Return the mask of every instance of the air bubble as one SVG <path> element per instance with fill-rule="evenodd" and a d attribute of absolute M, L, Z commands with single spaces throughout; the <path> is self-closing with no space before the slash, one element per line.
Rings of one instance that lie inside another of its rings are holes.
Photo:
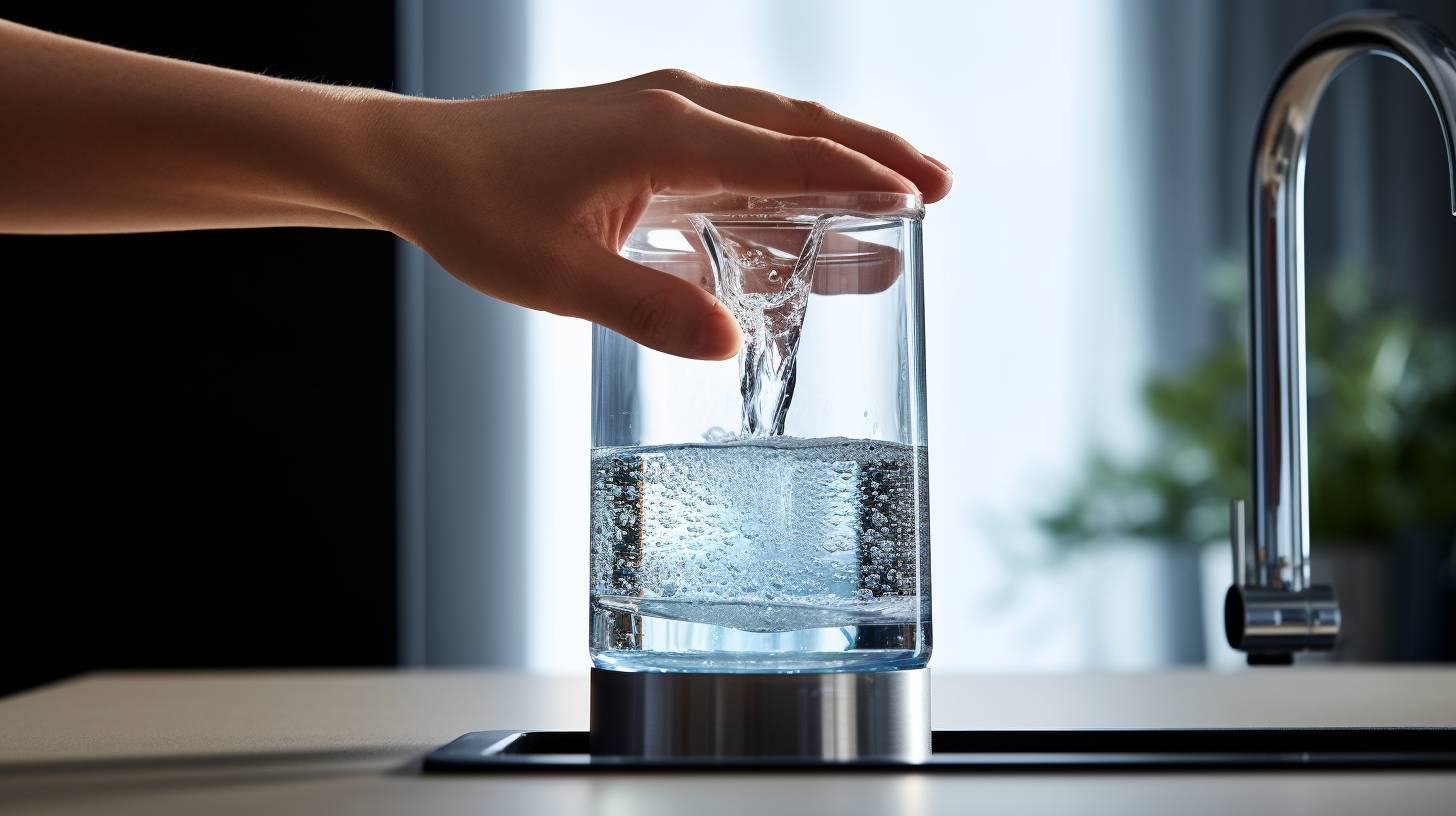
<path fill-rule="evenodd" d="M 923 478 L 923 449 L 881 443 L 874 458 L 866 458 L 866 442 L 840 439 L 778 438 L 724 443 L 596 450 L 593 455 L 592 580 L 594 603 L 613 604 L 618 597 L 644 615 L 756 632 L 777 632 L 894 621 L 919 621 L 921 592 L 913 567 L 922 546 L 917 518 L 915 479 Z M 869 482 L 881 483 L 883 498 L 870 499 Z"/>

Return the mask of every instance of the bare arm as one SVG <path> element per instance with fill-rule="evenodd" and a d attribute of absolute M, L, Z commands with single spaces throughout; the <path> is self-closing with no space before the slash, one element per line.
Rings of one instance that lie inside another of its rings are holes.
<path fill-rule="evenodd" d="M 836 190 L 921 190 L 930 201 L 947 194 L 950 173 L 898 137 L 813 105 L 757 90 L 709 83 L 680 71 L 664 71 L 605 85 L 460 101 L 439 101 L 265 77 L 115 49 L 0 22 L 0 232 L 52 233 L 126 232 L 235 227 L 314 226 L 388 229 L 421 246 L 453 274 L 482 292 L 520 305 L 593 320 L 666 352 L 719 359 L 736 351 L 738 327 L 712 296 L 690 283 L 622 260 L 616 253 L 652 193 L 732 191 L 767 195 Z"/>
<path fill-rule="evenodd" d="M 0 231 L 37 233 L 123 232 L 291 225 L 359 227 L 372 225 L 351 203 L 368 197 L 357 168 L 372 160 L 367 100 L 384 94 L 282 80 L 135 53 L 60 36 L 0 21 L 0 169 Z"/>

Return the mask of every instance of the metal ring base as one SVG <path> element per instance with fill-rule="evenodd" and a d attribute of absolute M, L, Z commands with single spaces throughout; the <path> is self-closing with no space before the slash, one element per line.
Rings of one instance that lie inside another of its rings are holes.
<path fill-rule="evenodd" d="M 874 758 L 915 762 L 924 761 L 930 753 L 930 697 L 928 669 L 870 672 L 771 674 L 623 672 L 594 668 L 591 673 L 590 746 L 591 754 L 657 758 L 805 757 L 840 760 Z"/>

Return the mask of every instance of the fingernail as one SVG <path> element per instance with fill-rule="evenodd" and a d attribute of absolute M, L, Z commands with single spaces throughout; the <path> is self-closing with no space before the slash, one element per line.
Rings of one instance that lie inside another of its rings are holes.
<path fill-rule="evenodd" d="M 943 162 L 928 154 L 922 153 L 922 157 L 929 162 L 933 164 L 949 175 L 953 175 L 953 171 Z"/>

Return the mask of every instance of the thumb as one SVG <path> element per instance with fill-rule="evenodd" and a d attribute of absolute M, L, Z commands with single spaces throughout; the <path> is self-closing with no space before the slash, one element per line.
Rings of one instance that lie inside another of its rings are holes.
<path fill-rule="evenodd" d="M 736 355 L 743 339 L 736 321 L 718 299 L 699 286 L 674 275 L 637 264 L 602 248 L 590 247 L 574 263 L 563 290 L 564 302 L 552 310 L 583 318 L 617 332 L 642 345 L 676 356 L 709 360 L 723 360 Z"/>

